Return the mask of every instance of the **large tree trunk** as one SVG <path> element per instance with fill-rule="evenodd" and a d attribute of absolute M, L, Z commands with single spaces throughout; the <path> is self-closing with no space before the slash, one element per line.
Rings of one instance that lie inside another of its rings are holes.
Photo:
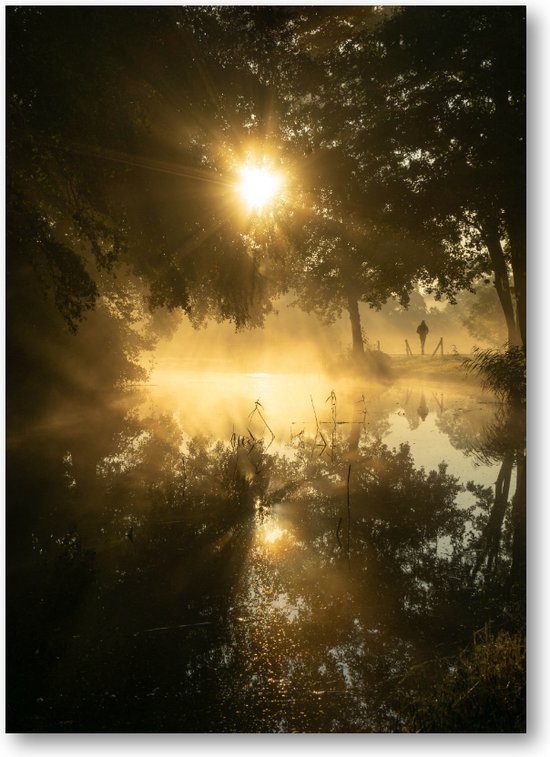
<path fill-rule="evenodd" d="M 516 305 L 516 317 L 523 346 L 526 347 L 526 245 L 525 226 L 524 219 L 510 218 L 510 214 L 508 214 L 509 221 L 508 225 L 508 229 L 510 244 L 512 268 L 514 280 L 514 290 Z"/>
<path fill-rule="evenodd" d="M 507 187 L 504 197 L 505 221 L 509 239 L 513 277 L 516 327 L 518 332 L 517 345 L 526 348 L 526 200 L 525 196 L 526 176 L 525 172 L 526 166 L 525 113 L 520 113 L 511 103 L 509 98 L 508 69 L 509 62 L 501 59 L 497 65 L 493 79 L 495 87 L 494 94 L 497 121 L 505 125 L 502 133 L 508 162 L 508 168 L 512 172 L 508 174 Z M 514 124 L 520 114 L 522 123 L 521 131 L 506 128 L 506 124 Z M 519 139 L 520 133 L 523 138 Z"/>
<path fill-rule="evenodd" d="M 521 343 L 521 339 L 514 308 L 508 275 L 508 271 L 497 227 L 490 222 L 485 222 L 483 230 L 486 244 L 493 268 L 495 278 L 494 283 L 495 287 L 504 315 L 508 331 L 508 341 L 510 346 L 519 346 Z"/>
<path fill-rule="evenodd" d="M 354 357 L 364 357 L 364 348 L 358 304 L 357 299 L 351 295 L 348 295 L 348 310 L 350 318 L 352 333 L 352 353 Z"/>

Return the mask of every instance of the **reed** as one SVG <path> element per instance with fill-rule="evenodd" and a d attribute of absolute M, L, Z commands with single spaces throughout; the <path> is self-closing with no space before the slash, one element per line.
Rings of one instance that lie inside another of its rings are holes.
<path fill-rule="evenodd" d="M 489 389 L 502 399 L 507 401 L 524 403 L 526 398 L 526 353 L 521 347 L 508 347 L 504 350 L 490 349 L 483 350 L 476 347 L 473 351 L 473 356 L 463 360 L 462 364 L 467 373 L 476 375 L 481 378 L 483 387 Z"/>

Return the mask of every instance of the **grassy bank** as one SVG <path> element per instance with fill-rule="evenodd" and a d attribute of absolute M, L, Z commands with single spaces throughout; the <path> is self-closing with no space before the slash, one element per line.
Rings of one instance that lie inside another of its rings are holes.
<path fill-rule="evenodd" d="M 526 731 L 526 647 L 524 634 L 519 632 L 512 634 L 504 631 L 494 634 L 485 628 L 475 634 L 471 648 L 463 652 L 435 686 L 430 682 L 419 686 L 420 693 L 412 707 L 407 730 L 414 732 L 435 733 L 521 733 Z"/>
<path fill-rule="evenodd" d="M 374 351 L 368 351 L 360 362 L 349 357 L 325 366 L 327 373 L 337 375 L 355 375 L 362 374 L 374 379 L 392 382 L 403 379 L 424 381 L 451 382 L 480 386 L 482 382 L 480 377 L 472 372 L 468 373 L 463 365 L 465 356 L 461 355 L 414 356 L 392 356 L 382 352 Z"/>
<path fill-rule="evenodd" d="M 467 373 L 463 366 L 464 356 L 460 355 L 448 355 L 442 356 L 438 354 L 434 357 L 426 356 L 391 356 L 391 367 L 396 375 L 401 377 L 438 380 L 479 384 L 481 383 L 478 377 Z"/>

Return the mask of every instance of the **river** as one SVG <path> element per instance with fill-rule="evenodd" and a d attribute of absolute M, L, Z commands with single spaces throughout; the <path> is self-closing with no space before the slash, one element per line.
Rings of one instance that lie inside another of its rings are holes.
<path fill-rule="evenodd" d="M 523 521 L 513 509 L 517 463 L 523 453 L 523 421 L 473 384 L 402 380 L 387 384 L 328 378 L 322 374 L 185 372 L 172 365 L 156 368 L 149 384 L 119 397 L 63 398 L 38 423 L 8 438 L 9 603 L 13 716 L 22 730 L 55 731 L 298 732 L 371 732 L 404 730 L 419 687 L 430 687 L 448 660 L 471 642 L 472 634 L 510 610 L 510 586 L 524 577 Z"/>

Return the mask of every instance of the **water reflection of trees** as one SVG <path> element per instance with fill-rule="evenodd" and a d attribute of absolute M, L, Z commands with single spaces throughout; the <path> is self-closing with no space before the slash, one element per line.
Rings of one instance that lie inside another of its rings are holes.
<path fill-rule="evenodd" d="M 434 644 L 451 644 L 463 637 L 467 566 L 464 560 L 464 533 L 470 514 L 453 506 L 461 485 L 442 468 L 428 474 L 415 469 L 407 446 L 393 453 L 378 441 L 354 465 L 351 492 L 350 552 L 339 544 L 335 534 L 345 498 L 342 462 L 330 468 L 325 460 L 304 458 L 307 485 L 301 494 L 295 492 L 290 503 L 295 542 L 283 561 L 272 563 L 271 572 L 258 554 L 254 569 L 270 573 L 262 578 L 268 596 L 287 595 L 286 603 L 299 609 L 296 621 L 273 613 L 273 602 L 259 603 L 255 592 L 248 601 L 249 591 L 241 591 L 240 616 L 250 616 L 251 623 L 235 623 L 234 632 L 243 658 L 237 688 L 247 693 L 239 704 L 236 727 L 242 727 L 241 717 L 262 723 L 260 730 L 298 729 L 304 716 L 313 730 L 353 730 L 375 730 L 396 727 L 396 710 L 390 715 L 391 689 L 413 664 L 433 653 Z M 448 536 L 454 553 L 438 549 L 438 542 Z M 316 481 L 325 482 L 320 489 L 310 483 Z M 328 490 L 327 479 L 332 481 L 332 491 Z M 250 685 L 259 678 L 259 687 Z M 253 613 L 246 605 L 252 601 Z"/>
<path fill-rule="evenodd" d="M 511 601 L 505 585 L 486 577 L 520 573 L 522 517 L 517 494 L 512 511 L 501 519 L 501 508 L 486 489 L 472 487 L 476 504 L 457 507 L 456 498 L 465 486 L 441 466 L 432 472 L 416 468 L 407 445 L 393 451 L 377 440 L 366 423 L 334 424 L 326 450 L 321 450 L 312 435 L 299 435 L 288 455 L 274 454 L 249 434 L 223 442 L 199 437 L 185 443 L 182 431 L 170 416 L 141 417 L 120 406 L 55 431 L 28 437 L 25 446 L 10 449 L 10 542 L 13 556 L 9 578 L 9 719 L 14 730 L 277 730 L 338 731 L 401 730 L 403 711 L 412 692 L 408 677 L 413 667 L 451 655 L 468 642 L 472 630 L 506 612 Z M 272 544 L 260 537 L 272 521 L 285 536 Z M 496 560 L 493 533 L 501 533 Z"/>
<path fill-rule="evenodd" d="M 444 658 L 468 643 L 473 630 L 491 619 L 501 624 L 510 608 L 509 596 L 494 583 L 470 583 L 480 525 L 490 517 L 491 503 L 481 489 L 476 504 L 468 508 L 456 506 L 456 497 L 463 486 L 442 467 L 428 473 L 415 469 L 407 445 L 394 452 L 374 441 L 353 464 L 349 556 L 337 538 L 337 523 L 345 514 L 345 470 L 341 460 L 331 468 L 329 459 L 313 458 L 303 439 L 307 487 L 291 496 L 294 542 L 280 564 L 256 554 L 253 568 L 261 573 L 267 599 L 262 604 L 255 589 L 250 596 L 250 573 L 244 575 L 249 591 L 241 590 L 241 605 L 234 625 L 235 647 L 241 651 L 243 660 L 236 674 L 237 728 L 252 720 L 261 730 L 299 729 L 305 717 L 313 730 L 326 728 L 329 721 L 331 730 L 399 730 L 403 725 L 399 717 L 413 691 L 408 689 L 409 673 L 416 667 L 437 661 L 445 668 Z M 282 605 L 292 609 L 296 617 L 274 612 L 273 596 L 285 599 Z M 322 488 L 311 484 L 323 480 Z M 257 619 L 241 624 L 245 617 Z"/>
<path fill-rule="evenodd" d="M 500 467 L 495 486 L 495 492 L 488 518 L 482 529 L 477 548 L 478 556 L 472 574 L 474 579 L 482 574 L 486 579 L 503 580 L 521 596 L 524 592 L 526 572 L 526 457 L 525 444 L 525 409 L 512 405 L 502 405 L 498 410 L 493 421 L 484 429 L 484 436 L 480 443 L 472 447 L 472 452 L 482 461 L 500 461 Z M 510 488 L 515 470 L 515 491 L 510 501 Z"/>
<path fill-rule="evenodd" d="M 439 397 L 433 393 L 436 410 L 438 429 L 445 434 L 454 447 L 473 459 L 479 465 L 501 465 L 493 487 L 476 486 L 472 481 L 467 488 L 476 496 L 478 503 L 485 503 L 475 519 L 480 536 L 476 544 L 477 557 L 472 568 L 472 579 L 479 580 L 482 576 L 487 580 L 502 580 L 508 585 L 514 584 L 519 591 L 525 580 L 525 516 L 526 502 L 525 409 L 515 405 L 502 404 L 488 400 L 481 401 L 475 396 L 462 398 L 459 407 L 446 407 L 443 393 Z M 510 489 L 515 483 L 514 495 L 510 498 Z M 413 422 L 409 421 L 411 427 L 419 422 L 413 416 Z M 410 401 L 404 401 L 404 407 L 410 409 Z"/>
<path fill-rule="evenodd" d="M 42 435 L 26 439 L 25 449 L 13 449 L 9 458 L 11 488 L 9 502 L 10 555 L 8 644 L 10 649 L 9 716 L 14 730 L 120 730 L 140 730 L 139 721 L 150 704 L 149 693 L 160 688 L 163 697 L 174 696 L 164 715 L 157 701 L 153 728 L 194 729 L 194 724 L 179 713 L 184 704 L 196 705 L 202 695 L 209 702 L 216 678 L 205 661 L 213 654 L 233 577 L 247 548 L 247 525 L 251 511 L 242 498 L 232 449 L 203 440 L 195 440 L 183 455 L 181 433 L 167 417 L 139 420 L 135 414 L 102 413 L 103 423 L 81 424 L 78 429 L 49 430 L 47 445 Z"/>

